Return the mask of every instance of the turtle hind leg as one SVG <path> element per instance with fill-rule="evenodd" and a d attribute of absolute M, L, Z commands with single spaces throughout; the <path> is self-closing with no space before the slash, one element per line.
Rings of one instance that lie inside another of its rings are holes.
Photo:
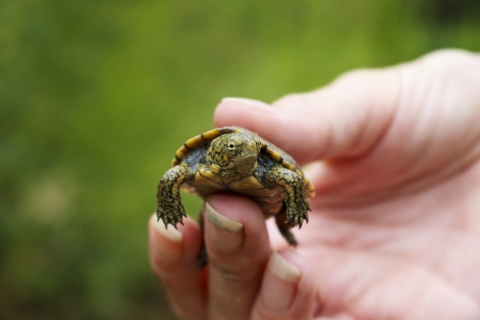
<path fill-rule="evenodd" d="M 199 224 L 202 234 L 202 244 L 199 255 L 197 261 L 197 265 L 198 269 L 201 269 L 208 264 L 208 259 L 206 249 L 204 231 L 204 223 L 203 212 L 204 210 L 202 209 L 199 214 L 198 220 Z"/>
<path fill-rule="evenodd" d="M 203 244 L 198 258 L 197 261 L 197 266 L 200 270 L 208 264 L 208 260 L 206 250 L 205 244 Z"/>
<path fill-rule="evenodd" d="M 289 244 L 295 247 L 298 244 L 296 239 L 291 230 L 292 226 L 292 225 L 287 219 L 287 212 L 285 204 L 282 209 L 275 217 L 276 224 L 280 232 Z"/>

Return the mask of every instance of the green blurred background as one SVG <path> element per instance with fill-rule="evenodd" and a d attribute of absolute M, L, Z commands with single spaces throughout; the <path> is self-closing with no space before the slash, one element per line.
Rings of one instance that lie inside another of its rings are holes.
<path fill-rule="evenodd" d="M 162 289 L 149 267 L 147 252 L 147 220 L 156 207 L 155 193 L 158 179 L 168 167 L 175 150 L 188 138 L 213 127 L 212 115 L 218 101 L 225 96 L 249 97 L 269 102 L 287 93 L 310 90 L 326 84 L 341 73 L 358 67 L 381 67 L 412 59 L 438 48 L 454 46 L 480 52 L 480 1 L 454 0 L 289 1 L 281 0 L 251 1 L 173 1 L 131 0 L 109 1 L 0 0 L 0 319 L 174 319 Z M 201 201 L 191 196 L 185 199 L 187 211 L 197 213 Z"/>

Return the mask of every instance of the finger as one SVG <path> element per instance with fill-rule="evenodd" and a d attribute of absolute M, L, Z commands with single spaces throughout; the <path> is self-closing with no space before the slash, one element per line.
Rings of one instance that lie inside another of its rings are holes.
<path fill-rule="evenodd" d="M 286 251 L 278 253 L 274 252 L 271 256 L 264 274 L 262 285 L 252 313 L 252 319 L 256 320 L 271 319 L 277 319 L 282 320 L 293 319 L 297 320 L 306 319 L 312 319 L 313 314 L 318 301 L 315 301 L 316 289 L 314 275 L 306 261 L 294 251 Z"/>
<path fill-rule="evenodd" d="M 358 156 L 369 151 L 381 137 L 390 124 L 392 120 L 397 100 L 398 86 L 398 79 L 397 68 L 381 70 L 364 70 L 347 73 L 328 86 L 319 90 L 311 92 L 286 96 L 269 105 L 255 100 L 232 98 L 225 98 L 217 107 L 215 114 L 215 122 L 217 126 L 237 125 L 256 132 L 261 136 L 279 146 L 301 163 L 305 163 L 324 158 L 348 158 Z"/>
<path fill-rule="evenodd" d="M 206 306 L 205 277 L 204 273 L 196 267 L 196 261 L 198 257 L 202 240 L 202 236 L 198 225 L 189 218 L 184 218 L 184 226 L 179 225 L 177 230 L 171 227 L 167 229 L 161 221 L 157 224 L 157 219 L 154 214 L 149 221 L 150 261 L 153 269 L 163 284 L 169 298 L 171 304 L 174 310 L 181 319 L 206 319 Z"/>
<path fill-rule="evenodd" d="M 209 313 L 210 319 L 248 319 L 259 287 L 264 269 L 270 254 L 269 242 L 263 215 L 259 207 L 251 199 L 230 195 L 216 195 L 209 198 L 205 210 L 205 240 L 207 251 L 209 267 Z"/>

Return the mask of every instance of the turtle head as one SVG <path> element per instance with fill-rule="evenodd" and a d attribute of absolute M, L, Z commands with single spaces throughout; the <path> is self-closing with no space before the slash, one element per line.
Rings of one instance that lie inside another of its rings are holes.
<path fill-rule="evenodd" d="M 243 177 L 253 174 L 257 166 L 257 158 L 262 144 L 260 140 L 253 135 L 247 133 L 237 132 L 235 133 L 227 134 L 220 136 L 212 141 L 207 153 L 207 162 L 210 169 L 213 173 L 223 176 Z"/>

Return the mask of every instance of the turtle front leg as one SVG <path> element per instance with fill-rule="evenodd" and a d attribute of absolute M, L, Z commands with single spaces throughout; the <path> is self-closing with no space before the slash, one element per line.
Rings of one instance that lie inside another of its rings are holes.
<path fill-rule="evenodd" d="M 176 228 L 176 224 L 179 223 L 183 224 L 182 218 L 186 215 L 185 210 L 181 202 L 179 187 L 185 181 L 189 174 L 189 168 L 185 165 L 181 164 L 175 166 L 166 172 L 161 179 L 158 185 L 157 197 L 158 199 L 157 216 L 158 220 L 162 220 L 167 228 L 169 223 Z"/>
<path fill-rule="evenodd" d="M 308 222 L 308 211 L 311 211 L 310 206 L 306 198 L 304 181 L 299 175 L 292 171 L 281 166 L 275 166 L 267 175 L 267 180 L 270 182 L 282 187 L 285 191 L 285 204 L 287 208 L 287 221 L 291 224 L 291 228 L 297 225 L 301 228 L 304 221 Z"/>

